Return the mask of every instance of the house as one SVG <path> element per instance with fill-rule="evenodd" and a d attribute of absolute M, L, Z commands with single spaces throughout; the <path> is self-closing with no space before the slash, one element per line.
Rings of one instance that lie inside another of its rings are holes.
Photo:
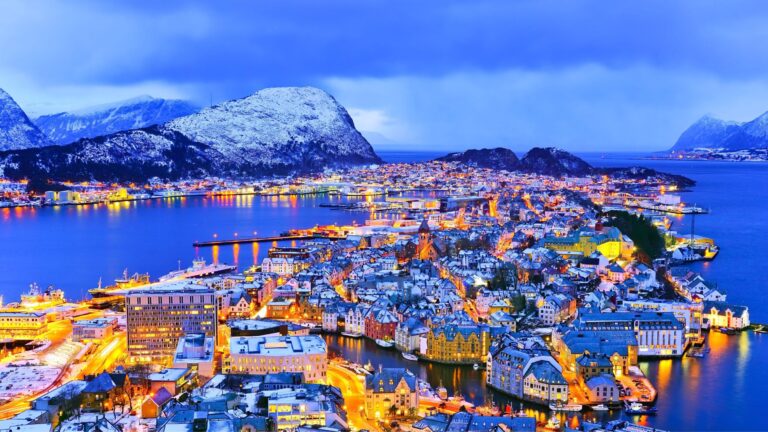
<path fill-rule="evenodd" d="M 368 418 L 375 419 L 390 417 L 412 415 L 418 410 L 419 402 L 419 395 L 416 377 L 404 368 L 380 368 L 378 372 L 366 377 L 365 402 L 365 413 Z"/>
<path fill-rule="evenodd" d="M 604 374 L 603 374 L 590 377 L 585 383 L 590 393 L 590 397 L 591 401 L 602 403 L 614 403 L 619 401 L 619 390 L 614 378 L 612 375 Z"/>
<path fill-rule="evenodd" d="M 613 372 L 613 364 L 610 357 L 608 355 L 601 353 L 592 353 L 586 351 L 576 359 L 576 372 L 585 382 L 596 376 L 604 375 L 608 375 L 612 376 Z"/>
<path fill-rule="evenodd" d="M 523 396 L 529 399 L 545 402 L 557 402 L 568 403 L 568 384 L 563 375 L 559 365 L 555 366 L 554 362 L 544 361 L 540 361 L 532 364 L 523 379 Z"/>
<path fill-rule="evenodd" d="M 750 321 L 748 307 L 728 304 L 723 302 L 710 301 L 706 301 L 702 312 L 703 316 L 703 323 L 704 327 L 719 328 L 727 328 L 744 329 L 750 325 Z"/>
<path fill-rule="evenodd" d="M 174 397 L 165 387 L 160 387 L 158 391 L 147 395 L 145 400 L 141 406 L 141 418 L 158 418 L 162 412 L 163 407 Z"/>
<path fill-rule="evenodd" d="M 412 317 L 398 324 L 395 333 L 395 343 L 397 348 L 402 351 L 411 352 L 418 350 L 420 345 L 420 338 L 430 331 L 429 329 L 420 319 Z"/>
<path fill-rule="evenodd" d="M 81 407 L 83 411 L 103 412 L 112 408 L 112 399 L 117 393 L 117 386 L 108 372 L 103 372 L 86 384 L 81 393 L 82 399 Z"/>
<path fill-rule="evenodd" d="M 541 299 L 537 302 L 538 312 L 538 316 L 544 325 L 550 326 L 564 322 L 574 316 L 576 311 L 576 300 L 572 297 L 566 294 L 554 294 Z"/>
<path fill-rule="evenodd" d="M 150 393 L 157 393 L 161 388 L 165 388 L 172 395 L 176 395 L 186 391 L 197 386 L 197 373 L 188 368 L 168 368 L 159 372 L 150 374 L 148 378 L 150 385 Z"/>

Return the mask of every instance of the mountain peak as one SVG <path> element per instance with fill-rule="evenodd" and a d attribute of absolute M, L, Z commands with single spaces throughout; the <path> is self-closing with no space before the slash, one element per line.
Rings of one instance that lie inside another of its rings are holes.
<path fill-rule="evenodd" d="M 17 150 L 29 148 L 45 146 L 51 144 L 50 140 L 32 123 L 26 114 L 6 91 L 0 88 L 0 151 L 11 150 Z"/>
<path fill-rule="evenodd" d="M 691 150 L 698 148 L 737 150 L 753 148 L 768 148 L 768 111 L 750 121 L 744 123 L 722 120 L 709 115 L 704 115 L 685 130 L 671 149 L 673 151 Z"/>

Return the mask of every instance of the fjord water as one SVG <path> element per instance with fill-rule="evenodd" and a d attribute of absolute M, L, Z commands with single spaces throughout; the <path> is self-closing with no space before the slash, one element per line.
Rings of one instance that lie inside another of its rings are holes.
<path fill-rule="evenodd" d="M 192 241 L 235 236 L 278 234 L 287 229 L 313 226 L 319 224 L 361 222 L 368 214 L 329 210 L 319 205 L 341 199 L 324 196 L 264 197 L 189 197 L 105 205 L 7 209 L 0 209 L 0 290 L 6 302 L 15 301 L 32 281 L 43 287 L 51 283 L 64 289 L 70 298 L 79 299 L 100 280 L 109 284 L 127 268 L 129 272 L 148 272 L 155 278 L 182 265 L 187 267 L 196 255 L 229 263 L 236 261 L 242 269 L 266 254 L 269 244 L 194 250 Z M 721 254 L 711 263 L 691 266 L 728 292 L 730 302 L 749 305 L 753 321 L 768 322 L 768 278 L 766 274 L 768 258 L 768 164 L 647 160 L 630 155 L 581 155 L 595 166 L 644 166 L 691 177 L 699 183 L 689 192 L 684 192 L 684 200 L 712 209 L 709 215 L 696 217 L 696 233 L 714 238 L 721 247 Z M 715 333 L 710 335 L 711 353 L 704 359 L 641 361 L 641 366 L 659 389 L 658 416 L 633 420 L 661 428 L 675 430 L 759 430 L 768 428 L 768 422 L 760 415 L 761 395 L 768 386 L 768 336 L 745 333 L 733 337 Z M 502 405 L 509 399 L 485 389 L 483 372 L 466 368 L 407 362 L 397 352 L 383 350 L 370 342 L 328 337 L 330 350 L 358 362 L 407 367 L 436 385 L 441 382 L 451 393 L 458 391 L 477 404 L 493 396 L 495 403 Z M 432 153 L 380 152 L 387 161 L 425 160 L 436 156 Z M 674 219 L 674 228 L 682 233 L 690 232 L 688 219 Z M 609 412 L 598 417 L 604 419 L 620 417 L 620 413 Z M 546 410 L 529 409 L 543 418 Z M 585 417 L 594 418 L 595 413 L 586 412 Z"/>

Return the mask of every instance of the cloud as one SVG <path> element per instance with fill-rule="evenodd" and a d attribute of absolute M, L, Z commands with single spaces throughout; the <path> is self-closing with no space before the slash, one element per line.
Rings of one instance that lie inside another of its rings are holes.
<path fill-rule="evenodd" d="M 706 111 L 741 120 L 768 107 L 758 107 L 768 76 L 768 7 L 761 1 L 679 1 L 655 0 L 644 2 L 562 1 L 413 1 L 289 0 L 276 2 L 236 0 L 224 2 L 143 0 L 128 2 L 7 0 L 0 5 L 0 84 L 22 104 L 39 113 L 108 102 L 143 93 L 168 97 L 185 97 L 199 104 L 245 96 L 266 86 L 315 85 L 329 90 L 350 108 L 359 126 L 382 141 L 437 146 L 510 145 L 521 148 L 534 144 L 553 144 L 573 148 L 663 148 L 691 121 Z"/>
<path fill-rule="evenodd" d="M 326 85 L 341 103 L 353 106 L 377 106 L 380 111 L 397 113 L 404 129 L 410 130 L 411 147 L 426 150 L 459 149 L 473 147 L 504 146 L 523 151 L 533 146 L 556 146 L 575 151 L 649 151 L 669 148 L 684 129 L 707 111 L 724 119 L 748 120 L 767 110 L 764 101 L 768 100 L 768 83 L 760 80 L 724 80 L 707 74 L 671 71 L 641 66 L 615 69 L 589 64 L 557 71 L 508 70 L 504 71 L 456 73 L 440 77 L 399 76 L 390 78 L 332 79 Z"/>

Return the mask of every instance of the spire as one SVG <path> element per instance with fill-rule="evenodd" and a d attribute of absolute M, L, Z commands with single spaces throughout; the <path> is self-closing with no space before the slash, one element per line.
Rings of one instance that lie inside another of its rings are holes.
<path fill-rule="evenodd" d="M 426 219 L 427 218 L 423 218 L 420 226 L 418 230 L 419 233 L 428 233 L 431 231 Z"/>

